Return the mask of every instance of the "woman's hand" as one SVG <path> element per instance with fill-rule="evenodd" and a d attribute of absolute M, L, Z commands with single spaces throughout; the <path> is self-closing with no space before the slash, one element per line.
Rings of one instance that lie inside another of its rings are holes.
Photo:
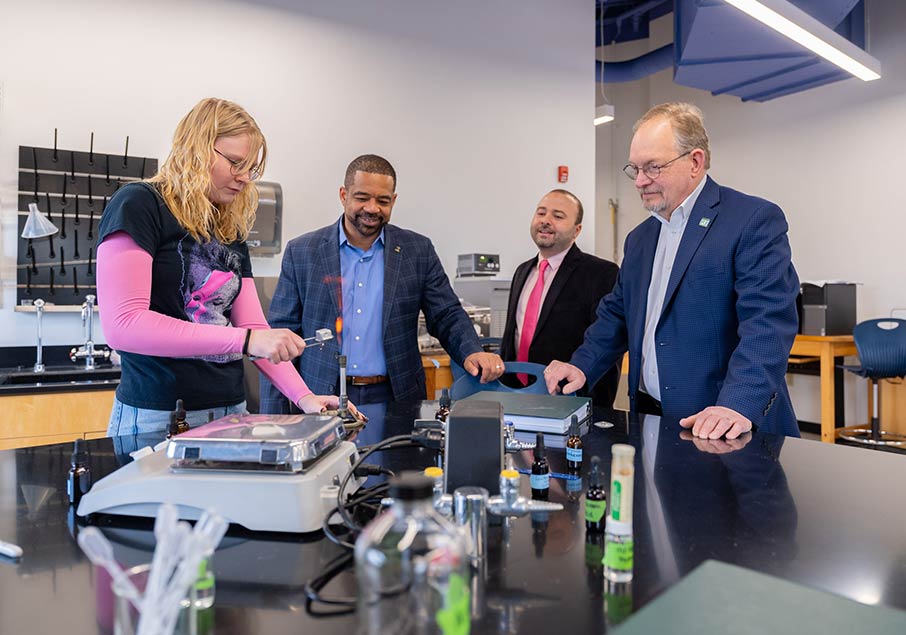
<path fill-rule="evenodd" d="M 305 413 L 310 414 L 315 414 L 323 412 L 327 410 L 336 410 L 339 406 L 339 400 L 337 396 L 333 395 L 318 395 L 312 393 L 300 398 L 296 405 Z M 360 421 L 365 423 L 369 419 L 359 412 L 352 402 L 348 402 L 348 410 Z"/>
<path fill-rule="evenodd" d="M 291 330 L 283 328 L 275 329 L 252 329 L 249 340 L 248 351 L 249 356 L 268 359 L 272 363 L 278 363 L 292 360 L 301 354 L 306 345 L 303 339 Z"/>

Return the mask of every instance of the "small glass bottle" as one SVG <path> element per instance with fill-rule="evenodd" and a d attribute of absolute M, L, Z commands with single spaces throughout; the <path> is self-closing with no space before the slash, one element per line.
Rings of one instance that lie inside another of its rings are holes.
<path fill-rule="evenodd" d="M 536 435 L 536 445 L 533 451 L 534 460 L 531 469 L 530 482 L 532 495 L 532 499 L 547 500 L 549 495 L 550 477 L 550 471 L 548 462 L 545 456 L 544 438 L 543 433 L 539 432 Z"/>
<path fill-rule="evenodd" d="M 359 587 L 358 601 L 359 633 L 371 635 L 439 635 L 443 633 L 468 633 L 470 621 L 469 580 L 469 564 L 465 540 L 458 528 L 435 511 L 432 502 L 435 481 L 421 474 L 405 474 L 390 480 L 389 495 L 394 502 L 365 527 L 355 544 L 356 575 Z"/>
<path fill-rule="evenodd" d="M 177 399 L 174 412 L 175 416 L 176 434 L 181 434 L 188 431 L 190 427 L 186 419 L 186 412 L 183 401 L 182 399 Z"/>
<path fill-rule="evenodd" d="M 605 530 L 606 495 L 602 486 L 602 477 L 599 457 L 594 456 L 591 460 L 591 466 L 588 478 L 589 482 L 585 503 L 585 519 L 586 531 L 590 533 L 599 533 Z"/>
<path fill-rule="evenodd" d="M 83 439 L 76 439 L 71 457 L 71 466 L 69 470 L 67 482 L 67 492 L 70 505 L 78 505 L 83 494 L 87 493 L 91 487 L 92 483 L 91 473 L 88 463 L 87 452 L 85 451 Z"/>
<path fill-rule="evenodd" d="M 604 571 L 605 578 L 613 582 L 627 582 L 633 579 L 633 558 L 634 550 L 632 520 L 633 508 L 634 466 L 635 447 L 625 444 L 613 444 L 612 449 L 610 507 L 605 528 L 605 544 Z"/>
<path fill-rule="evenodd" d="M 438 409 L 435 414 L 435 419 L 442 422 L 446 422 L 448 416 L 451 408 L 451 400 L 449 390 L 449 388 L 445 387 L 441 391 L 441 396 L 439 400 Z"/>
<path fill-rule="evenodd" d="M 566 453 L 568 470 L 573 471 L 581 471 L 583 460 L 583 444 L 579 434 L 578 416 L 573 415 L 569 429 L 569 434 L 566 443 Z"/>

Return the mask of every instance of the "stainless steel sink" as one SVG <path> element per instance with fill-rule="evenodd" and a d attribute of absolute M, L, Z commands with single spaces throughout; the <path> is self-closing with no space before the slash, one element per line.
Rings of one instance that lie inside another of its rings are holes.
<path fill-rule="evenodd" d="M 120 378 L 120 369 L 113 367 L 100 367 L 90 371 L 68 367 L 48 369 L 41 373 L 36 373 L 28 371 L 14 371 L 0 372 L 0 385 L 13 385 L 48 384 L 64 384 L 74 382 L 116 380 Z"/>

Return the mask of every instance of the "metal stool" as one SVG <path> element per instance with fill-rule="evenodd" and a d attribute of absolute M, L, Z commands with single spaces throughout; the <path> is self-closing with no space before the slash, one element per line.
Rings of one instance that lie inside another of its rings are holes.
<path fill-rule="evenodd" d="M 906 320 L 891 318 L 883 318 L 860 322 L 853 330 L 854 341 L 859 355 L 861 366 L 842 366 L 847 370 L 870 380 L 873 394 L 873 408 L 870 428 L 847 428 L 840 431 L 840 438 L 857 443 L 876 446 L 906 446 L 906 435 L 880 430 L 880 394 L 878 386 L 879 380 L 906 376 Z"/>

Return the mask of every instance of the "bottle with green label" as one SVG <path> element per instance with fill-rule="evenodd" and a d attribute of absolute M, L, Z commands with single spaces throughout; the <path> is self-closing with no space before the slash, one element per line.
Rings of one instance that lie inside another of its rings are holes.
<path fill-rule="evenodd" d="M 633 576 L 633 558 L 634 550 L 632 520 L 633 511 L 634 462 L 635 448 L 627 444 L 613 444 L 612 449 L 610 503 L 610 512 L 607 516 L 605 528 L 605 543 L 604 572 L 605 578 L 613 582 L 629 582 Z"/>
<path fill-rule="evenodd" d="M 589 483 L 585 501 L 585 522 L 587 532 L 603 532 L 605 529 L 606 495 L 602 485 L 602 477 L 600 465 L 600 458 L 595 456 L 591 460 L 591 465 L 589 473 Z"/>

